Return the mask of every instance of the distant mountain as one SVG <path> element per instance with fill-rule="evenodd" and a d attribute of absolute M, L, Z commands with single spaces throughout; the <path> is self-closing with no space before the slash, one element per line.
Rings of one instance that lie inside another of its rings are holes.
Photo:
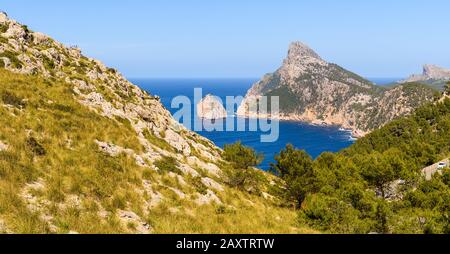
<path fill-rule="evenodd" d="M 398 117 L 409 114 L 412 110 L 434 98 L 435 90 L 421 84 L 409 83 L 389 88 L 384 88 L 376 85 L 362 77 L 335 64 L 324 61 L 319 55 L 306 45 L 300 42 L 291 43 L 288 55 L 283 64 L 276 72 L 266 75 L 249 90 L 245 99 L 238 110 L 238 115 L 249 117 L 274 117 L 269 115 L 260 114 L 250 109 L 257 108 L 253 106 L 261 96 L 280 96 L 280 119 L 302 121 L 315 124 L 336 125 L 352 130 L 355 136 L 360 137 Z"/>
<path fill-rule="evenodd" d="M 405 80 L 399 81 L 399 83 L 418 82 L 424 83 L 441 90 L 450 79 L 450 69 L 443 68 L 435 65 L 431 65 L 429 64 L 423 66 L 423 73 L 421 74 L 414 74 Z"/>

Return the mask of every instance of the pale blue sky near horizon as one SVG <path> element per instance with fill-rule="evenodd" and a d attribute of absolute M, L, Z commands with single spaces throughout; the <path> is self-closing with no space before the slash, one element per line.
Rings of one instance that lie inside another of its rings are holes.
<path fill-rule="evenodd" d="M 415 0 L 401 1 L 383 0 L 373 1 L 339 0 L 292 1 L 236 0 L 127 0 L 64 1 L 44 0 L 37 1 L 15 0 L 0 2 L 0 10 L 7 12 L 9 16 L 29 26 L 32 30 L 43 32 L 68 45 L 78 45 L 86 55 L 99 59 L 109 66 L 117 68 L 129 78 L 228 78 L 259 77 L 278 68 L 286 55 L 289 44 L 293 41 L 303 41 L 320 54 L 325 60 L 336 63 L 364 77 L 404 77 L 414 73 L 420 73 L 422 64 L 430 63 L 450 68 L 450 0 Z"/>

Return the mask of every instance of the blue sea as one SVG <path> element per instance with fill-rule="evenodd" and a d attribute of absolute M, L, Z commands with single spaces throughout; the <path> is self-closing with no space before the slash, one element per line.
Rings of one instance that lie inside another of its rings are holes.
<path fill-rule="evenodd" d="M 292 144 L 299 149 L 304 149 L 314 158 L 327 151 L 332 152 L 336 152 L 349 146 L 355 142 L 348 131 L 341 130 L 337 127 L 316 126 L 299 122 L 281 121 L 279 124 L 279 139 L 273 143 L 262 143 L 259 137 L 263 134 L 267 134 L 260 131 L 255 132 L 247 130 L 245 131 L 220 132 L 198 131 L 199 134 L 211 140 L 218 146 L 223 148 L 225 145 L 240 141 L 245 145 L 252 147 L 258 152 L 263 154 L 265 159 L 259 168 L 266 170 L 270 168 L 270 163 L 274 162 L 275 155 L 288 144 Z M 203 96 L 210 94 L 220 97 L 224 102 L 226 96 L 245 96 L 246 92 L 258 79 L 132 79 L 132 82 L 151 94 L 160 96 L 163 104 L 173 114 L 180 109 L 171 107 L 173 98 L 180 95 L 188 97 L 193 101 L 194 95 L 194 88 L 203 88 Z M 234 117 L 229 117 L 225 121 L 233 121 L 236 127 L 237 119 Z M 200 121 L 192 116 L 191 123 L 195 120 Z"/>

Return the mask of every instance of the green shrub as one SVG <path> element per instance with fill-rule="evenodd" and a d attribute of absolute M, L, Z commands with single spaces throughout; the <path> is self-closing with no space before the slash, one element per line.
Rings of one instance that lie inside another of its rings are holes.
<path fill-rule="evenodd" d="M 208 188 L 203 184 L 202 179 L 201 177 L 197 176 L 198 177 L 193 177 L 190 182 L 196 190 L 197 192 L 203 195 L 207 194 L 207 192 Z"/>
<path fill-rule="evenodd" d="M 0 43 L 4 43 L 5 44 L 9 42 L 8 39 L 0 35 Z"/>
<path fill-rule="evenodd" d="M 263 160 L 263 156 L 261 154 L 257 154 L 255 150 L 249 147 L 242 145 L 241 142 L 234 143 L 236 144 L 225 145 L 224 150 L 223 157 L 226 161 L 230 162 L 233 168 L 226 171 L 227 176 L 229 185 L 256 194 L 260 194 L 261 175 L 253 168 L 260 164 Z"/>
<path fill-rule="evenodd" d="M 257 154 L 255 150 L 249 147 L 245 146 L 240 142 L 234 143 L 236 144 L 225 145 L 223 155 L 224 159 L 233 164 L 234 167 L 240 169 L 247 169 L 251 167 L 255 167 L 259 165 L 263 160 L 263 155 Z"/>
<path fill-rule="evenodd" d="M 450 95 L 450 80 L 449 83 L 448 81 L 444 87 L 444 94 L 449 95 Z"/>
<path fill-rule="evenodd" d="M 47 70 L 51 72 L 55 69 L 56 66 L 54 61 L 46 56 L 44 55 L 43 54 L 42 58 L 44 66 L 46 69 Z"/>
<path fill-rule="evenodd" d="M 159 138 L 153 134 L 151 134 L 149 130 L 145 130 L 144 133 L 143 132 L 145 138 L 152 144 L 164 150 L 172 152 L 175 152 L 175 150 L 168 142 L 161 138 Z"/>
<path fill-rule="evenodd" d="M 262 186 L 265 178 L 258 170 L 251 168 L 247 169 L 241 170 L 232 169 L 225 171 L 227 178 L 227 184 L 231 186 L 239 189 L 256 195 L 260 195 L 262 191 Z"/>
<path fill-rule="evenodd" d="M 0 33 L 4 33 L 8 31 L 7 30 L 9 29 L 9 26 L 5 24 L 0 24 Z"/>
<path fill-rule="evenodd" d="M 3 91 L 1 95 L 1 98 L 4 104 L 10 105 L 15 107 L 18 108 L 23 108 L 27 105 L 26 104 L 24 101 L 23 103 L 23 99 L 10 92 L 6 91 Z"/>
<path fill-rule="evenodd" d="M 315 179 L 313 168 L 313 159 L 304 151 L 296 149 L 291 145 L 287 145 L 286 149 L 281 151 L 280 154 L 275 157 L 276 163 L 271 165 L 271 171 L 283 179 L 286 183 L 286 187 L 284 197 L 287 201 L 292 202 L 299 208 L 306 197 L 312 190 Z"/>
<path fill-rule="evenodd" d="M 335 233 L 369 233 L 370 225 L 367 225 L 358 218 L 358 211 L 348 204 L 334 197 L 330 197 L 326 195 L 318 194 L 316 195 L 312 195 L 307 197 L 303 205 L 303 209 L 299 212 L 299 218 L 301 223 L 306 223 L 311 226 L 318 229 Z"/>
<path fill-rule="evenodd" d="M 11 64 L 14 68 L 21 69 L 23 66 L 22 62 L 17 58 L 17 53 L 12 52 L 7 50 L 2 53 L 0 53 L 0 57 L 4 57 L 8 58 L 11 62 Z"/>
<path fill-rule="evenodd" d="M 181 174 L 181 170 L 179 169 L 177 160 L 175 158 L 166 156 L 161 159 L 154 162 L 154 165 L 162 172 L 173 172 L 179 174 Z"/>
<path fill-rule="evenodd" d="M 52 104 L 52 108 L 59 111 L 67 113 L 72 113 L 76 110 L 73 107 L 66 105 L 55 103 L 57 104 Z"/>
<path fill-rule="evenodd" d="M 46 155 L 46 151 L 42 145 L 38 143 L 38 142 L 35 138 L 31 137 L 27 139 L 26 144 L 28 148 L 34 155 L 38 156 L 42 156 Z"/>

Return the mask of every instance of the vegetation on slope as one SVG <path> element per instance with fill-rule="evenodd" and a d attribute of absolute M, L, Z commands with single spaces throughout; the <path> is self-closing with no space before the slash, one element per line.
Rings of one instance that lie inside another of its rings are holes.
<path fill-rule="evenodd" d="M 229 182 L 213 175 L 200 167 L 196 170 L 202 174 L 198 177 L 181 177 L 178 162 L 168 156 L 152 163 L 159 171 L 136 164 L 135 158 L 125 153 L 113 156 L 100 151 L 96 139 L 138 152 L 143 149 L 129 123 L 102 116 L 79 103 L 73 93 L 73 85 L 60 81 L 13 73 L 0 68 L 0 142 L 9 146 L 4 150 L 0 149 L 0 232 L 29 233 L 135 233 L 141 225 L 148 225 L 153 233 L 298 233 L 313 232 L 299 225 L 294 211 L 278 206 L 276 199 L 272 201 L 227 184 Z M 200 204 L 192 200 L 198 193 L 208 195 L 210 191 L 203 180 L 207 177 L 218 182 L 224 190 L 215 192 L 220 201 Z M 134 221 L 124 223 L 121 217 L 124 211 L 130 211 L 144 220 L 138 224 Z M 164 198 L 150 207 L 145 200 L 158 200 L 159 194 Z M 235 167 L 224 163 L 227 172 L 235 172 Z M 160 140 L 147 132 L 147 139 Z M 163 149 L 168 144 L 158 141 Z M 261 172 L 253 171 L 261 177 L 266 178 Z M 149 190 L 147 183 L 153 186 Z"/>
<path fill-rule="evenodd" d="M 450 233 L 450 169 L 442 170 L 442 174 L 436 174 L 431 181 L 425 181 L 420 170 L 450 156 L 450 98 L 439 103 L 426 105 L 417 110 L 412 116 L 393 121 L 382 128 L 357 141 L 355 145 L 339 153 L 324 153 L 315 160 L 304 152 L 289 146 L 276 157 L 276 162 L 271 169 L 286 182 L 286 187 L 280 190 L 280 195 L 299 209 L 299 221 L 319 230 L 334 233 Z"/>

